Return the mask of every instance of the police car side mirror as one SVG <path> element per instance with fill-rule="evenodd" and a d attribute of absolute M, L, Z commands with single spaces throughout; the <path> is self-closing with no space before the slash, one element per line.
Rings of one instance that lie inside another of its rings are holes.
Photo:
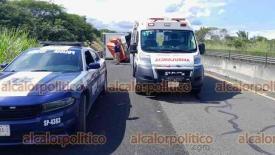
<path fill-rule="evenodd" d="M 199 50 L 201 55 L 205 54 L 206 48 L 205 50 L 205 45 L 206 44 L 202 43 L 200 44 L 199 45 Z"/>
<path fill-rule="evenodd" d="M 0 65 L 0 68 L 3 69 L 7 67 L 8 65 L 8 63 L 4 63 Z"/>
<path fill-rule="evenodd" d="M 137 44 L 133 44 L 131 45 L 130 46 L 130 53 L 134 54 L 138 52 L 137 49 Z"/>
<path fill-rule="evenodd" d="M 90 63 L 88 66 L 89 71 L 91 69 L 99 69 L 101 67 L 99 63 Z"/>

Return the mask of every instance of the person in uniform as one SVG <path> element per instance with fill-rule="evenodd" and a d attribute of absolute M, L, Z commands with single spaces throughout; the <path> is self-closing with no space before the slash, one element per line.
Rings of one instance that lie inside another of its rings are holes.
<path fill-rule="evenodd" d="M 116 64 L 118 64 L 116 65 L 120 64 L 120 57 L 121 49 L 119 40 L 118 39 L 115 43 L 115 48 L 114 46 L 115 50 L 114 48 L 115 54 L 115 58 L 117 62 Z"/>

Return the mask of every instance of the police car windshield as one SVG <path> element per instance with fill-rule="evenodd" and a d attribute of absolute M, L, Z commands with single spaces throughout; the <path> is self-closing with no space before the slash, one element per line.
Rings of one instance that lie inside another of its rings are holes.
<path fill-rule="evenodd" d="M 196 52 L 197 50 L 197 46 L 195 38 L 193 31 L 183 30 L 143 30 L 145 31 L 141 31 L 141 46 L 143 51 L 154 52 L 163 52 L 161 53 L 168 52 L 172 52 L 187 53 Z"/>
<path fill-rule="evenodd" d="M 75 50 L 64 51 L 52 50 L 45 51 L 37 50 L 32 50 L 25 52 L 22 54 L 3 71 L 8 72 L 17 72 L 22 71 L 43 72 L 47 72 L 45 71 L 54 72 L 77 72 L 82 70 L 82 66 L 81 51 Z"/>

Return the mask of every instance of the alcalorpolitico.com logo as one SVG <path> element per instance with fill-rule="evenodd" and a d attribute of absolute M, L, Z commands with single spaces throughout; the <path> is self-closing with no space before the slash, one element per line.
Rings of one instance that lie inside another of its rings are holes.
<path fill-rule="evenodd" d="M 107 140 L 106 136 L 102 135 L 96 135 L 90 132 L 86 133 L 82 132 L 79 132 L 73 135 L 58 135 L 52 134 L 49 132 L 48 132 L 41 134 L 35 134 L 34 132 L 30 132 L 29 134 L 23 136 L 23 144 L 30 145 L 60 145 L 61 147 L 65 147 L 68 145 L 102 145 L 106 144 Z"/>
<path fill-rule="evenodd" d="M 173 145 L 192 144 L 210 144 L 214 143 L 214 138 L 211 136 L 198 133 L 186 133 L 182 135 L 162 135 L 157 133 L 147 134 L 138 133 L 135 135 L 131 136 L 130 142 L 132 143 L 130 144 L 154 144 L 167 145 L 171 146 Z"/>

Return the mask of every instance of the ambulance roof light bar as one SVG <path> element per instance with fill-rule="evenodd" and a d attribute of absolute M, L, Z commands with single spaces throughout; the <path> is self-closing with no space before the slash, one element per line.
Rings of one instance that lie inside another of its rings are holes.
<path fill-rule="evenodd" d="M 164 18 L 149 18 L 149 20 L 153 20 L 155 22 L 160 20 L 164 20 Z"/>
<path fill-rule="evenodd" d="M 75 46 L 79 47 L 84 46 L 84 43 L 80 42 L 73 42 L 59 41 L 40 41 L 40 43 L 39 41 L 40 45 L 45 46 Z"/>
<path fill-rule="evenodd" d="M 169 18 L 171 19 L 167 18 L 149 18 L 149 20 L 151 20 L 148 24 L 149 27 L 151 27 L 155 26 L 155 22 L 162 20 L 162 21 L 166 20 L 170 20 L 174 21 L 179 22 L 181 27 L 186 27 L 188 24 L 188 20 L 187 22 L 186 18 Z M 168 27 L 172 25 L 170 23 L 166 23 L 165 22 L 164 26 Z"/>
<path fill-rule="evenodd" d="M 179 22 L 186 21 L 186 19 L 184 18 L 172 18 L 172 20 Z"/>
<path fill-rule="evenodd" d="M 186 27 L 188 25 L 185 21 L 184 23 L 181 23 L 180 26 L 182 27 Z"/>
<path fill-rule="evenodd" d="M 176 21 L 179 22 L 186 21 L 186 18 L 171 18 L 170 20 Z M 162 20 L 165 20 L 165 18 L 149 18 L 149 20 L 152 20 L 154 22 Z M 167 18 L 168 20 L 170 19 L 168 18 Z"/>

